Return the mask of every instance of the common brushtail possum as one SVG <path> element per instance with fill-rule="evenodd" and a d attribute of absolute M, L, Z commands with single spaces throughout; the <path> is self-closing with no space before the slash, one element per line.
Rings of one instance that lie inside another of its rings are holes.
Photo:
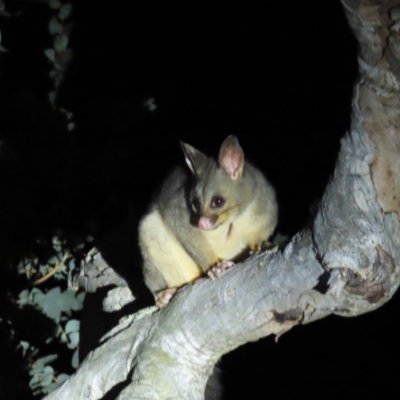
<path fill-rule="evenodd" d="M 236 136 L 230 135 L 222 143 L 217 161 L 188 144 L 181 142 L 188 170 L 181 167 L 174 170 L 166 179 L 147 213 L 142 219 L 139 225 L 139 242 L 144 263 L 143 267 L 145 283 L 155 296 L 157 305 L 161 307 L 167 303 L 179 287 L 195 280 L 207 272 L 212 279 L 231 265 L 245 251 L 258 251 L 271 236 L 277 224 L 278 208 L 274 189 L 259 170 L 244 159 L 244 154 Z"/>

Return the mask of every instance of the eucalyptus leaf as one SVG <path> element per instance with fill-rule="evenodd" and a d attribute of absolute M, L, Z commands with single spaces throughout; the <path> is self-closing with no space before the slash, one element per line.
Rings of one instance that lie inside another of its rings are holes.
<path fill-rule="evenodd" d="M 38 376 L 43 373 L 45 366 L 46 365 L 40 364 L 34 364 L 30 370 L 29 371 L 29 375 L 32 376 Z"/>
<path fill-rule="evenodd" d="M 55 321 L 58 321 L 62 312 L 64 307 L 63 305 L 60 287 L 56 287 L 47 292 L 43 305 L 42 312 L 47 316 Z"/>
<path fill-rule="evenodd" d="M 26 289 L 19 294 L 19 300 L 18 298 L 17 303 L 21 306 L 25 305 L 30 303 L 29 291 Z"/>
<path fill-rule="evenodd" d="M 77 347 L 79 343 L 79 332 L 72 332 L 72 333 L 68 335 L 69 341 L 67 345 L 68 348 L 73 349 Z"/>
<path fill-rule="evenodd" d="M 45 367 L 47 368 L 51 368 L 51 371 L 47 370 L 43 376 L 41 382 L 41 386 L 44 387 L 52 383 L 54 375 L 53 370 L 51 367 Z"/>
<path fill-rule="evenodd" d="M 58 387 L 61 385 L 57 382 L 54 382 L 52 379 L 52 382 L 48 385 L 44 386 L 42 389 L 42 393 L 47 394 L 51 393 L 53 391 Z"/>
<path fill-rule="evenodd" d="M 55 9 L 56 9 L 60 8 L 62 4 L 60 0 L 50 0 L 49 3 L 50 8 Z"/>
<path fill-rule="evenodd" d="M 58 357 L 58 355 L 56 354 L 51 354 L 53 355 L 48 355 L 40 358 L 36 360 L 36 363 L 41 365 L 45 365 L 57 359 Z"/>
<path fill-rule="evenodd" d="M 79 292 L 75 297 L 75 301 L 73 304 L 72 309 L 75 311 L 79 311 L 83 308 L 83 304 L 85 297 L 86 293 L 84 292 Z"/>
<path fill-rule="evenodd" d="M 53 62 L 55 61 L 55 53 L 54 49 L 48 49 L 44 50 L 44 52 L 48 59 Z"/>
<path fill-rule="evenodd" d="M 36 307 L 40 309 L 42 309 L 45 303 L 46 297 L 46 296 L 43 292 L 36 288 L 32 289 L 30 296 L 32 304 Z"/>
<path fill-rule="evenodd" d="M 60 9 L 58 16 L 61 20 L 64 20 L 69 17 L 72 11 L 72 4 L 70 3 L 65 3 Z"/>
<path fill-rule="evenodd" d="M 58 244 L 54 244 L 53 246 L 54 250 L 58 253 L 62 252 L 62 246 Z M 52 77 L 54 80 L 54 77 L 59 73 L 56 71 L 54 71 L 54 75 L 50 77 Z"/>
<path fill-rule="evenodd" d="M 54 104 L 56 97 L 56 91 L 50 91 L 48 95 L 50 103 L 53 104 Z"/>
<path fill-rule="evenodd" d="M 54 339 L 53 337 L 48 337 L 45 341 L 46 344 L 50 344 Z"/>
<path fill-rule="evenodd" d="M 63 27 L 61 23 L 59 22 L 57 18 L 53 16 L 50 20 L 49 25 L 49 31 L 51 35 L 60 34 L 63 32 Z"/>
<path fill-rule="evenodd" d="M 54 68 L 49 72 L 49 77 L 55 81 L 57 80 L 59 75 L 59 71 L 58 71 Z M 56 247 L 55 249 L 57 252 L 61 252 L 61 248 L 59 246 L 58 250 Z M 52 65 L 54 66 L 54 64 Z"/>
<path fill-rule="evenodd" d="M 68 36 L 64 35 L 60 35 L 55 37 L 53 45 L 56 52 L 61 52 L 65 50 L 68 44 Z"/>
<path fill-rule="evenodd" d="M 54 66 L 55 70 L 59 71 L 57 72 L 62 72 L 65 68 L 65 64 L 62 62 L 56 61 L 53 66 Z M 62 251 L 62 250 L 63 249 L 59 250 Z M 58 76 L 60 76 L 59 74 Z"/>
<path fill-rule="evenodd" d="M 61 384 L 67 380 L 70 376 L 70 375 L 62 373 L 58 375 L 56 379 L 57 379 L 57 383 L 60 384 Z"/>
<path fill-rule="evenodd" d="M 66 333 L 63 332 L 60 336 L 60 340 L 62 343 L 66 343 L 68 342 L 68 338 Z"/>
<path fill-rule="evenodd" d="M 65 327 L 65 331 L 68 335 L 69 334 L 73 332 L 79 332 L 80 326 L 80 321 L 75 319 L 72 319 L 68 321 Z"/>
<path fill-rule="evenodd" d="M 61 239 L 57 236 L 53 236 L 52 240 L 52 244 L 54 245 L 58 245 L 62 244 L 62 243 Z"/>
<path fill-rule="evenodd" d="M 53 265 L 57 264 L 60 260 L 60 259 L 57 255 L 53 255 L 55 256 L 50 257 L 47 261 L 48 264 Z"/>
<path fill-rule="evenodd" d="M 20 341 L 19 345 L 22 349 L 24 357 L 26 353 L 30 346 L 30 344 L 26 341 Z"/>
<path fill-rule="evenodd" d="M 68 266 L 70 270 L 74 270 L 76 267 L 75 260 L 76 259 L 72 258 L 68 261 Z"/>
<path fill-rule="evenodd" d="M 40 381 L 38 376 L 36 375 L 34 376 L 33 376 L 29 382 L 29 386 L 33 389 L 35 389 L 40 385 Z"/>
<path fill-rule="evenodd" d="M 79 364 L 79 349 L 77 348 L 74 352 L 73 356 L 72 357 L 71 363 L 73 368 L 78 368 Z"/>
<path fill-rule="evenodd" d="M 42 276 L 45 276 L 49 271 L 49 266 L 47 265 L 42 265 L 39 267 L 39 271 Z"/>

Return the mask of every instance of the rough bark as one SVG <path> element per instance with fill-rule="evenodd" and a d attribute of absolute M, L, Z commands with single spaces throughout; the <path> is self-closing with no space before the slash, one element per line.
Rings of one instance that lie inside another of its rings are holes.
<path fill-rule="evenodd" d="M 360 44 L 359 59 L 360 78 L 354 89 L 352 122 L 350 131 L 342 140 L 334 175 L 328 185 L 312 228 L 296 235 L 284 249 L 266 252 L 252 257 L 229 271 L 217 281 L 202 279 L 183 288 L 167 307 L 161 311 L 151 308 L 125 320 L 104 338 L 101 345 L 87 357 L 75 375 L 46 399 L 98 399 L 111 390 L 122 389 L 117 399 L 203 399 L 205 384 L 216 362 L 221 356 L 243 344 L 273 334 L 278 336 L 296 325 L 308 323 L 332 314 L 354 316 L 377 309 L 390 299 L 399 286 L 400 278 L 400 156 L 400 95 L 399 91 L 400 73 L 400 1 L 342 0 L 349 23 Z"/>

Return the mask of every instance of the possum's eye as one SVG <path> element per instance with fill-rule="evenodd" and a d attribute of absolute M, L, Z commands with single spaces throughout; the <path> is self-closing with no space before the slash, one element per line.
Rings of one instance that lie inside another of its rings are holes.
<path fill-rule="evenodd" d="M 192 208 L 194 212 L 199 212 L 200 210 L 200 200 L 198 198 L 194 198 L 193 200 L 192 198 Z"/>
<path fill-rule="evenodd" d="M 225 199 L 221 196 L 217 195 L 212 198 L 211 205 L 212 208 L 218 208 L 222 207 L 225 203 Z"/>

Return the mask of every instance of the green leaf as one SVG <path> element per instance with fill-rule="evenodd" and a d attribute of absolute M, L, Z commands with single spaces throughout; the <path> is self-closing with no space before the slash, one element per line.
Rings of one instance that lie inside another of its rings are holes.
<path fill-rule="evenodd" d="M 79 332 L 80 326 L 80 321 L 75 319 L 72 319 L 68 321 L 65 327 L 65 332 L 68 334 L 74 332 Z"/>
<path fill-rule="evenodd" d="M 60 340 L 62 343 L 66 343 L 68 342 L 68 338 L 66 333 L 63 332 L 60 336 Z"/>
<path fill-rule="evenodd" d="M 68 335 L 69 341 L 69 342 L 67 345 L 68 348 L 71 349 L 77 348 L 77 347 L 79 343 L 79 332 L 73 332 Z"/>
<path fill-rule="evenodd" d="M 45 366 L 41 364 L 34 364 L 30 370 L 28 372 L 30 376 L 38 376 L 43 373 Z"/>
<path fill-rule="evenodd" d="M 44 388 L 43 388 L 42 392 L 47 394 L 52 392 L 56 389 L 69 378 L 69 375 L 65 374 L 59 374 L 56 378 L 55 376 L 56 381 L 54 381 L 49 385 Z"/>
<path fill-rule="evenodd" d="M 42 311 L 45 315 L 54 320 L 58 321 L 61 313 L 63 309 L 62 299 L 61 294 L 60 287 L 55 287 L 48 292 L 45 297 L 45 301 L 43 302 L 43 306 Z"/>
<path fill-rule="evenodd" d="M 70 376 L 70 375 L 62 373 L 58 375 L 56 379 L 57 379 L 57 383 L 60 384 L 61 384 L 67 380 Z"/>
<path fill-rule="evenodd" d="M 46 386 L 42 388 L 41 393 L 45 394 L 45 395 L 49 394 L 53 391 L 59 386 L 58 382 L 54 382 L 54 380 L 51 384 L 47 385 Z"/>
<path fill-rule="evenodd" d="M 71 363 L 73 368 L 78 368 L 79 364 L 79 352 L 78 347 L 74 352 L 73 356 L 72 357 Z"/>
<path fill-rule="evenodd" d="M 45 341 L 46 344 L 50 344 L 54 339 L 53 337 L 48 337 Z"/>
<path fill-rule="evenodd" d="M 19 294 L 19 300 L 18 298 L 17 303 L 21 306 L 28 304 L 30 304 L 30 302 L 29 291 L 26 289 Z"/>
<path fill-rule="evenodd" d="M 49 271 L 49 266 L 47 265 L 40 265 L 39 269 L 39 273 L 43 276 L 45 276 Z"/>
<path fill-rule="evenodd" d="M 61 239 L 57 236 L 54 236 L 52 239 L 53 246 L 54 245 L 61 245 L 62 243 Z"/>
<path fill-rule="evenodd" d="M 58 15 L 61 20 L 64 20 L 69 17 L 72 11 L 72 4 L 70 3 L 66 3 L 61 7 Z"/>
<path fill-rule="evenodd" d="M 19 346 L 20 347 L 22 348 L 23 355 L 24 357 L 26 353 L 30 346 L 30 344 L 28 342 L 24 341 L 20 341 Z"/>
<path fill-rule="evenodd" d="M 56 97 L 56 91 L 52 91 L 51 93 L 50 91 L 48 95 L 50 103 L 53 104 L 54 104 Z"/>
<path fill-rule="evenodd" d="M 75 291 L 74 301 L 71 306 L 72 310 L 77 311 L 81 310 L 83 308 L 83 304 L 85 296 L 85 292 L 81 292 L 77 294 Z"/>
<path fill-rule="evenodd" d="M 53 361 L 58 358 L 58 355 L 56 354 L 51 354 L 53 355 L 48 355 L 40 358 L 36 360 L 37 365 L 45 365 L 52 362 Z"/>
<path fill-rule="evenodd" d="M 53 255 L 55 256 L 50 257 L 47 261 L 48 264 L 53 265 L 57 264 L 60 260 L 58 256 L 57 255 Z"/>
<path fill-rule="evenodd" d="M 39 387 L 40 383 L 40 381 L 39 376 L 35 375 L 36 376 L 33 376 L 29 382 L 29 386 L 33 389 L 35 389 Z"/>
<path fill-rule="evenodd" d="M 65 50 L 68 44 L 68 36 L 66 35 L 60 35 L 55 37 L 53 45 L 56 52 L 61 52 Z"/>
<path fill-rule="evenodd" d="M 63 32 L 63 27 L 56 17 L 53 16 L 50 20 L 49 25 L 49 31 L 51 35 L 60 34 Z"/>
<path fill-rule="evenodd" d="M 55 9 L 56 9 L 60 8 L 62 4 L 61 4 L 60 0 L 50 0 L 49 3 L 50 8 Z"/>
<path fill-rule="evenodd" d="M 55 62 L 55 53 L 54 49 L 48 49 L 44 50 L 44 52 L 47 57 L 50 61 Z"/>
<path fill-rule="evenodd" d="M 57 244 L 54 244 L 53 246 L 54 250 L 58 253 L 62 252 L 62 246 Z M 50 78 L 51 76 L 54 80 L 55 76 L 59 73 L 56 71 L 54 71 L 54 75 L 52 77 L 50 74 Z"/>
<path fill-rule="evenodd" d="M 42 309 L 44 305 L 46 299 L 46 295 L 40 290 L 37 288 L 33 288 L 30 294 L 31 303 L 36 307 L 39 309 Z"/>
<path fill-rule="evenodd" d="M 68 265 L 68 266 L 70 270 L 74 270 L 76 267 L 75 260 L 76 259 L 72 258 L 70 260 L 69 258 Z"/>
<path fill-rule="evenodd" d="M 76 297 L 76 292 L 74 291 L 69 290 L 65 290 L 62 295 L 62 300 L 61 298 L 63 308 L 61 310 L 70 316 L 71 310 L 77 310 L 81 309 L 80 305 L 82 304 Z"/>
<path fill-rule="evenodd" d="M 41 386 L 46 386 L 52 383 L 54 375 L 54 371 L 52 367 L 50 366 L 46 366 L 46 367 L 44 370 L 41 382 Z"/>

